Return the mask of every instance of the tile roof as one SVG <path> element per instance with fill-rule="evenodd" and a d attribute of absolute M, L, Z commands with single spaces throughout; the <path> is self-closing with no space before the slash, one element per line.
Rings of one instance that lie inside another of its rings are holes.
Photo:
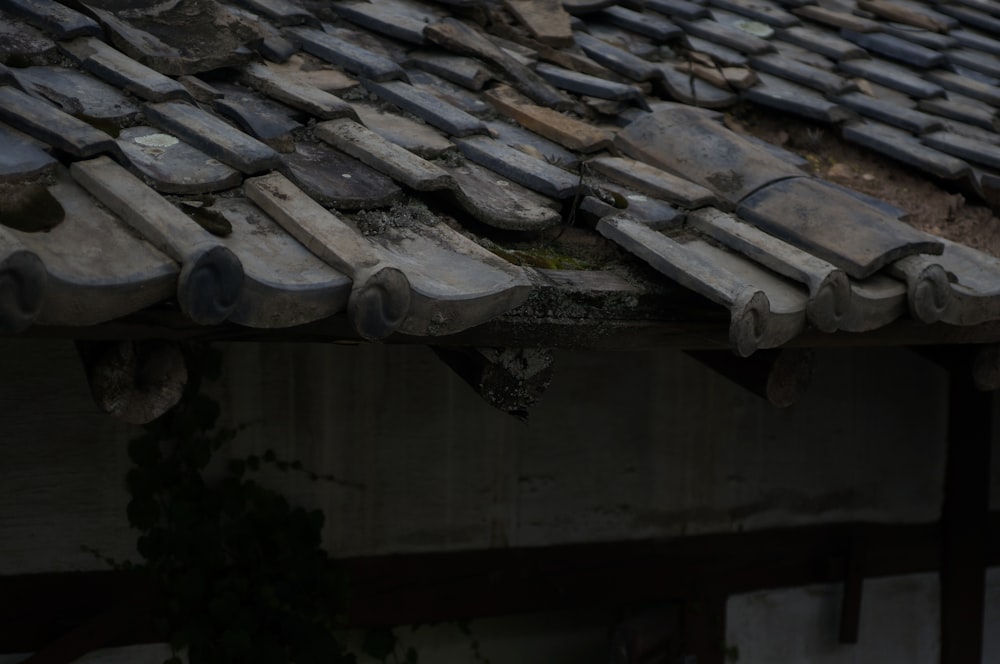
<path fill-rule="evenodd" d="M 784 344 L 806 330 L 865 332 L 902 318 L 967 326 L 1000 319 L 1000 259 L 922 232 L 901 221 L 905 211 L 810 174 L 800 156 L 728 129 L 720 112 L 743 101 L 822 122 L 845 139 L 964 189 L 1000 209 L 1000 4 L 978 0 L 944 3 L 903 0 L 545 0 L 236 0 L 231 4 L 210 0 L 0 0 L 0 334 L 14 334 L 34 325 L 84 326 L 111 321 L 150 307 L 175 307 L 196 324 L 281 329 L 345 313 L 360 338 L 377 340 L 398 332 L 427 338 L 460 332 L 515 310 L 541 291 L 566 285 L 566 275 L 513 264 L 503 242 L 582 222 L 660 274 L 729 310 L 729 342 L 741 355 Z M 634 294 L 634 285 L 620 280 L 622 293 Z"/>

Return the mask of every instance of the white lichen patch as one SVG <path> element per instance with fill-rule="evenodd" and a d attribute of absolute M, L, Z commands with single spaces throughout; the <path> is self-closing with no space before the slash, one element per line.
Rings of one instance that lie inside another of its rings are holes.
<path fill-rule="evenodd" d="M 162 133 L 156 133 L 134 138 L 134 142 L 145 147 L 158 148 L 167 148 L 180 143 L 178 139 L 170 135 Z"/>

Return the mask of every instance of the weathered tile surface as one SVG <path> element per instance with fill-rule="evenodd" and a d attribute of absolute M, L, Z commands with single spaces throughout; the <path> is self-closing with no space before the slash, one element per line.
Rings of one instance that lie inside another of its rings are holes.
<path fill-rule="evenodd" d="M 771 0 L 521 1 L 346 0 L 326 7 L 287 0 L 141 2 L 123 10 L 119 0 L 64 5 L 48 0 L 0 0 L 0 118 L 13 128 L 0 130 L 0 186 L 21 188 L 0 204 L 4 229 L 25 222 L 28 200 L 45 212 L 23 231 L 0 230 L 0 270 L 20 270 L 32 284 L 22 305 L 0 293 L 0 330 L 21 330 L 33 320 L 78 324 L 85 319 L 68 294 L 100 266 L 81 256 L 79 276 L 57 247 L 82 241 L 81 212 L 121 229 L 165 268 L 139 303 L 143 269 L 123 272 L 98 294 L 94 321 L 174 298 L 200 324 L 229 319 L 255 328 L 294 325 L 345 312 L 363 338 L 380 338 L 395 331 L 430 336 L 463 329 L 508 310 L 528 293 L 523 274 L 454 231 L 454 223 L 491 237 L 530 235 L 563 223 L 591 225 L 668 276 L 730 308 L 732 343 L 742 353 L 785 342 L 809 324 L 822 331 L 875 329 L 901 316 L 963 324 L 1000 319 L 996 266 L 981 255 L 937 243 L 899 223 L 906 212 L 855 191 L 810 177 L 810 163 L 778 146 L 736 134 L 707 108 L 727 110 L 739 103 L 779 110 L 821 123 L 822 129 L 959 187 L 1000 209 L 1000 11 L 987 2 L 928 3 L 905 0 Z M 343 247 L 318 249 L 323 223 L 335 226 Z M 227 237 L 208 235 L 191 216 L 231 228 Z M 62 161 L 82 185 L 52 183 Z M 45 275 L 52 276 L 51 305 L 41 306 Z"/>
<path fill-rule="evenodd" d="M 229 189 L 239 185 L 243 179 L 238 171 L 210 157 L 206 154 L 175 137 L 150 127 L 136 126 L 122 130 L 117 139 L 118 146 L 135 171 L 144 178 L 154 183 L 158 191 L 174 194 L 198 194 Z"/>
<path fill-rule="evenodd" d="M 177 136 L 213 157 L 237 169 L 249 174 L 256 173 L 273 168 L 277 165 L 277 154 L 273 149 L 233 127 L 210 113 L 192 105 L 179 102 L 164 102 L 146 106 L 145 112 L 150 122 L 162 129 Z"/>

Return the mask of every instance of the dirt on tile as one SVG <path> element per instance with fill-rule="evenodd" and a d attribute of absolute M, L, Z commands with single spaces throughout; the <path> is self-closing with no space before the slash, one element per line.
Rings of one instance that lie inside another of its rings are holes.
<path fill-rule="evenodd" d="M 811 165 L 814 174 L 839 184 L 881 199 L 908 211 L 910 215 L 903 220 L 924 231 L 977 248 L 995 256 L 1000 256 L 1000 219 L 982 201 L 945 188 L 936 180 L 914 169 L 843 140 L 835 127 L 809 122 L 797 117 L 758 108 L 742 107 L 726 115 L 726 124 L 733 130 L 755 136 L 781 146 L 806 158 Z"/>

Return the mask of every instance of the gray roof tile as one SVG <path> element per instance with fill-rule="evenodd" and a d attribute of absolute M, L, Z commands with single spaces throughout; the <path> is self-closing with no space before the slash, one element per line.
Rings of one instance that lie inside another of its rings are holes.
<path fill-rule="evenodd" d="M 1000 146 L 988 144 L 959 134 L 941 131 L 921 136 L 921 141 L 925 144 L 936 149 L 968 161 L 977 163 L 992 168 L 1000 169 Z"/>
<path fill-rule="evenodd" d="M 0 124 L 0 184 L 8 184 L 22 182 L 53 172 L 58 163 L 56 159 L 20 133 L 13 130 L 5 125 Z"/>
<path fill-rule="evenodd" d="M 734 27 L 727 26 L 710 19 L 702 19 L 695 21 L 685 21 L 680 23 L 688 33 L 726 46 L 746 54 L 761 54 L 773 51 L 775 46 L 766 40 Z"/>
<path fill-rule="evenodd" d="M 337 209 L 350 210 L 385 207 L 402 200 L 403 191 L 387 176 L 357 160 L 322 143 L 297 142 L 294 152 L 281 155 L 283 171 L 295 184 L 323 206 Z"/>
<path fill-rule="evenodd" d="M 399 81 L 379 83 L 362 78 L 362 85 L 370 92 L 382 99 L 420 118 L 429 124 L 442 130 L 453 136 L 466 136 L 472 134 L 485 132 L 485 125 L 477 118 L 431 94 L 423 91 L 407 83 Z"/>
<path fill-rule="evenodd" d="M 485 137 L 469 137 L 455 141 L 466 158 L 497 173 L 501 176 L 540 193 L 559 199 L 571 198 L 579 189 L 579 176 L 508 146 L 500 141 Z"/>
<path fill-rule="evenodd" d="M 403 68 L 387 57 L 364 49 L 318 29 L 307 27 L 288 28 L 288 34 L 302 43 L 303 50 L 336 65 L 353 74 L 377 81 L 381 81 L 406 78 Z"/>
<path fill-rule="evenodd" d="M 710 0 L 709 4 L 714 7 L 718 7 L 736 13 L 777 28 L 785 28 L 798 25 L 802 22 L 794 15 L 777 5 L 766 0 Z"/>
<path fill-rule="evenodd" d="M 72 41 L 60 43 L 60 48 L 78 62 L 82 68 L 110 83 L 147 100 L 156 102 L 174 99 L 190 99 L 189 94 L 180 83 L 134 60 L 98 39 L 90 37 L 83 37 Z"/>
<path fill-rule="evenodd" d="M 646 0 L 645 5 L 646 8 L 677 19 L 690 20 L 696 20 L 710 17 L 708 9 L 698 2 L 690 2 L 687 0 Z"/>
<path fill-rule="evenodd" d="M 917 98 L 927 98 L 941 96 L 945 93 L 943 88 L 916 75 L 909 70 L 886 62 L 875 60 L 852 59 L 839 62 L 839 68 L 849 75 L 862 77 Z"/>
<path fill-rule="evenodd" d="M 840 94 L 855 86 L 850 82 L 836 74 L 787 58 L 780 54 L 774 53 L 750 58 L 750 63 L 756 70 L 771 74 L 813 89 L 828 95 Z"/>
<path fill-rule="evenodd" d="M 772 75 L 760 73 L 758 84 L 742 92 L 743 98 L 763 105 L 825 122 L 840 122 L 850 118 L 852 114 L 842 106 L 813 90 Z"/>
<path fill-rule="evenodd" d="M 871 52 L 879 54 L 896 61 L 924 68 L 929 68 L 941 65 L 945 60 L 943 55 L 933 50 L 883 32 L 860 33 L 848 30 L 841 30 L 841 36 Z"/>
<path fill-rule="evenodd" d="M 979 101 L 951 92 L 944 98 L 927 99 L 919 101 L 918 108 L 924 111 L 996 131 L 1000 126 L 1000 117 L 997 110 L 986 105 Z"/>
<path fill-rule="evenodd" d="M 943 122 L 940 118 L 912 109 L 904 107 L 859 93 L 854 92 L 836 98 L 837 102 L 866 117 L 872 118 L 914 133 L 920 134 L 940 128 Z"/>
<path fill-rule="evenodd" d="M 145 113 L 150 123 L 169 133 L 173 134 L 213 157 L 247 174 L 251 174 L 274 168 L 278 163 L 277 153 L 270 147 L 240 131 L 213 115 L 194 106 L 180 102 L 164 102 L 146 105 Z"/>
<path fill-rule="evenodd" d="M 923 145 L 908 132 L 876 123 L 864 122 L 844 126 L 843 135 L 846 140 L 868 147 L 883 154 L 931 173 L 939 177 L 950 179 L 959 178 L 968 173 L 970 167 L 965 162 Z"/>
<path fill-rule="evenodd" d="M 606 8 L 598 15 L 598 19 L 602 18 L 613 24 L 628 30 L 645 36 L 660 42 L 666 42 L 678 39 L 683 35 L 683 31 L 677 26 L 656 13 L 648 13 L 634 10 L 619 6 Z"/>
<path fill-rule="evenodd" d="M 839 37 L 810 27 L 802 26 L 785 29 L 777 33 L 776 38 L 799 46 L 835 60 L 847 60 L 857 58 L 868 58 L 867 52 L 855 44 Z"/>
<path fill-rule="evenodd" d="M 85 158 L 104 153 L 114 153 L 117 149 L 113 139 L 109 135 L 45 102 L 12 87 L 0 87 L 0 119 L 78 158 Z"/>
<path fill-rule="evenodd" d="M 101 35 L 101 27 L 91 18 L 54 0 L 3 0 L 0 4 L 0 8 L 7 11 L 25 18 L 28 22 L 60 39 L 68 39 L 74 37 L 88 35 Z"/>
<path fill-rule="evenodd" d="M 130 164 L 143 178 L 152 183 L 159 192 L 174 194 L 198 194 L 229 189 L 239 185 L 243 179 L 240 173 L 171 135 L 150 127 L 136 126 L 123 129 L 117 139 L 118 146 Z"/>
<path fill-rule="evenodd" d="M 934 237 L 921 232 L 819 180 L 801 177 L 782 180 L 762 188 L 742 201 L 736 212 L 769 233 L 837 266 L 854 278 L 865 278 L 902 257 L 919 253 L 940 253 L 943 247 Z"/>
<path fill-rule="evenodd" d="M 88 118 L 91 123 L 112 127 L 119 127 L 133 123 L 139 112 L 139 107 L 118 89 L 79 71 L 55 66 L 21 68 L 15 71 L 15 78 L 22 89 L 35 97 L 48 100 L 69 114 Z"/>

